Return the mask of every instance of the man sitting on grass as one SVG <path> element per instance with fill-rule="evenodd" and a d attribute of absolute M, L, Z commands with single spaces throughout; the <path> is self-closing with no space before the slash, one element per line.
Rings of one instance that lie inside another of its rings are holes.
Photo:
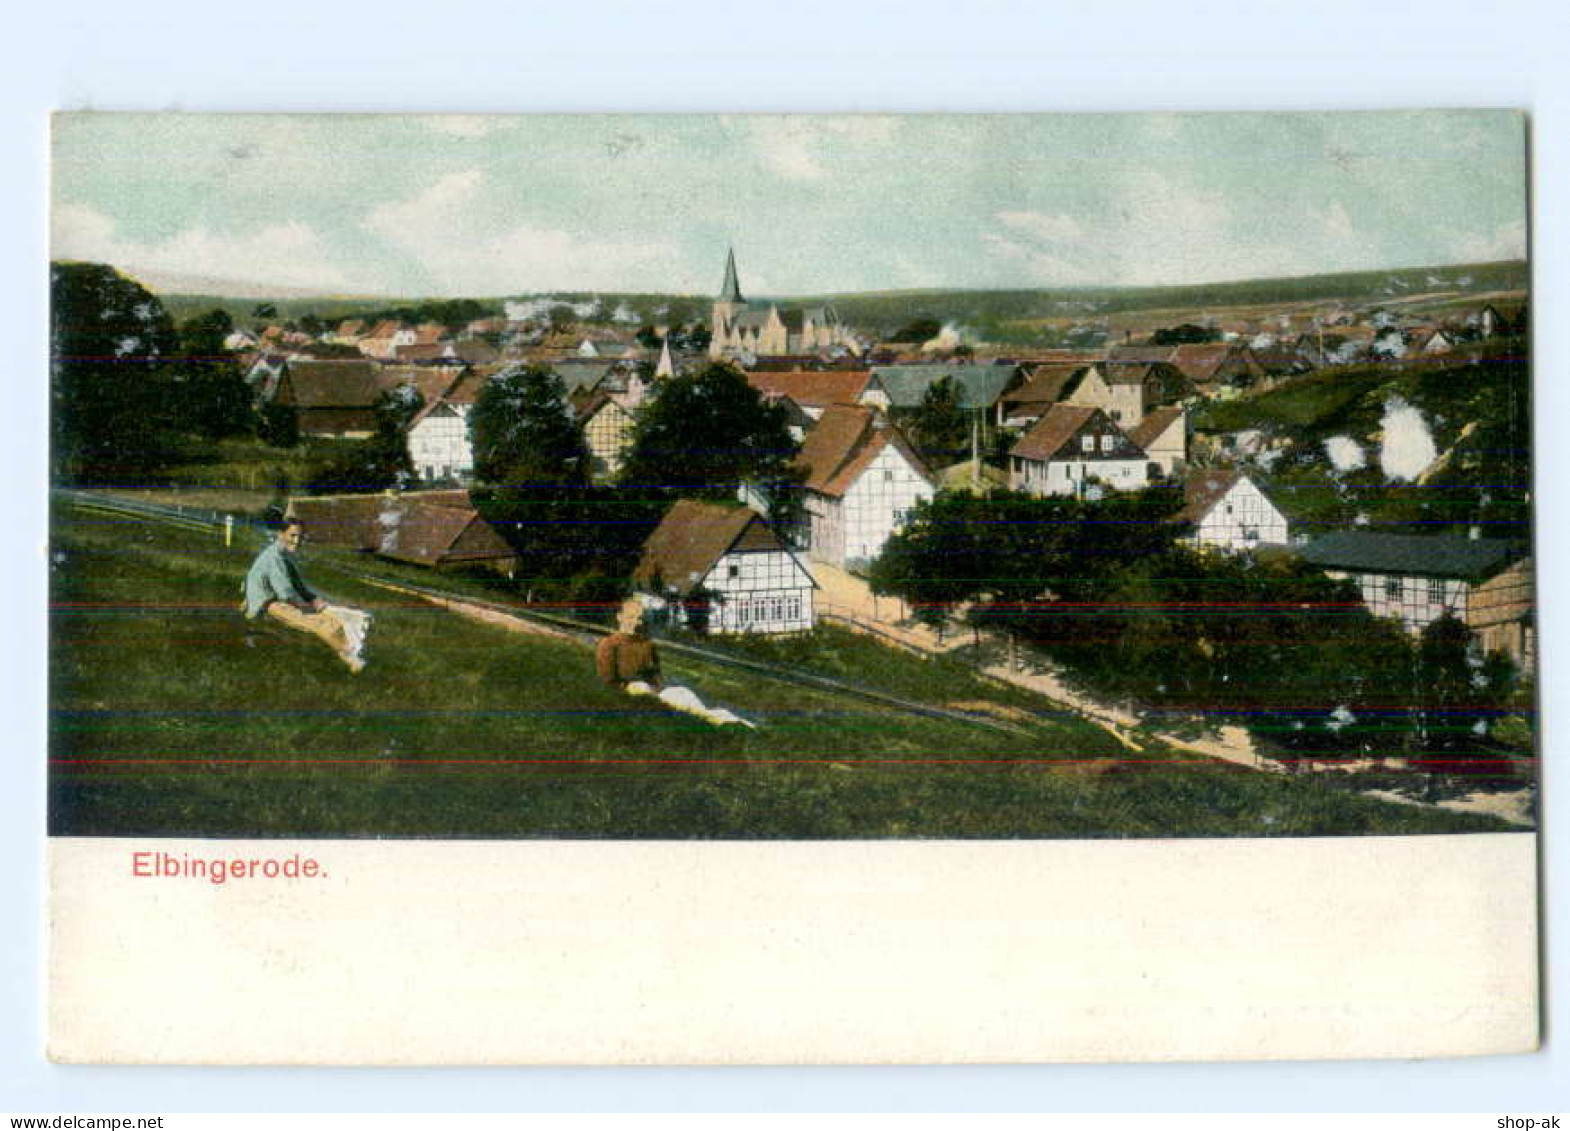
<path fill-rule="evenodd" d="M 366 665 L 360 654 L 371 616 L 363 611 L 330 605 L 306 585 L 295 560 L 295 555 L 303 539 L 303 524 L 293 516 L 282 519 L 276 527 L 275 538 L 256 557 L 246 576 L 244 613 L 249 620 L 265 615 L 291 628 L 314 635 L 332 647 L 352 672 L 360 672 Z"/>

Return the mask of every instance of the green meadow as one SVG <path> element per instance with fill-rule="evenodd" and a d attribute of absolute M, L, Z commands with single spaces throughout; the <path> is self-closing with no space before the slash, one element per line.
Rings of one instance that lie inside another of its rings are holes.
<path fill-rule="evenodd" d="M 328 596 L 375 611 L 366 671 L 352 675 L 317 641 L 241 618 L 237 591 L 255 544 L 224 547 L 218 535 L 61 506 L 56 508 L 51 541 L 50 829 L 57 835 L 322 837 L 795 838 L 954 837 L 1023 838 L 1362 834 L 1504 830 L 1492 819 L 1384 803 L 1306 781 L 1260 775 L 1149 745 L 1136 755 L 1103 731 L 1030 694 L 985 683 L 951 661 L 922 660 L 834 632 L 751 649 L 754 657 L 1005 720 L 1007 728 L 932 717 L 666 652 L 666 677 L 758 724 L 757 729 L 719 728 L 601 686 L 585 642 L 507 632 L 349 576 L 331 554 L 307 552 L 306 575 Z"/>

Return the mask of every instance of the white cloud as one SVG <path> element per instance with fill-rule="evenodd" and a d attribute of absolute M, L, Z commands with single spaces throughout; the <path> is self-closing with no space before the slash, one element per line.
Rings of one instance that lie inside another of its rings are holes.
<path fill-rule="evenodd" d="M 1048 242 L 1078 241 L 1083 239 L 1086 230 L 1080 222 L 1064 213 L 1049 214 L 1025 211 L 1004 211 L 996 214 L 997 218 L 1007 227 Z"/>
<path fill-rule="evenodd" d="M 59 259 L 77 259 L 108 263 L 133 273 L 163 274 L 307 288 L 333 288 L 348 285 L 344 274 L 333 262 L 324 241 L 312 226 L 295 220 L 271 225 L 243 234 L 216 232 L 200 225 L 184 229 L 165 240 L 141 242 L 120 237 L 115 219 L 88 205 L 64 203 L 56 207 L 51 218 L 51 257 Z"/>
<path fill-rule="evenodd" d="M 667 240 L 616 240 L 515 220 L 506 202 L 499 202 L 486 175 L 479 168 L 450 173 L 409 199 L 379 204 L 366 216 L 363 226 L 410 257 L 441 293 L 471 295 L 517 293 L 546 290 L 670 290 L 678 252 Z"/>
<path fill-rule="evenodd" d="M 893 139 L 898 127 L 898 119 L 890 116 L 841 116 L 807 117 L 764 115 L 755 116 L 742 115 L 721 117 L 724 127 L 747 142 L 763 165 L 788 181 L 817 181 L 826 177 L 836 158 L 848 156 L 868 147 L 886 143 Z"/>
<path fill-rule="evenodd" d="M 1073 216 L 1063 212 L 1004 210 L 993 215 L 1006 231 L 983 236 L 997 255 L 1024 265 L 1032 281 L 1043 284 L 1093 283 L 1135 285 L 1236 278 L 1241 245 L 1253 241 L 1240 241 L 1232 230 L 1233 214 L 1222 193 L 1184 186 L 1156 170 L 1136 169 L 1120 177 L 1108 190 L 1108 208 L 1097 215 Z"/>
<path fill-rule="evenodd" d="M 1349 215 L 1340 201 L 1334 201 L 1323 217 L 1325 234 L 1335 241 L 1350 241 L 1355 239 L 1357 234 Z"/>
<path fill-rule="evenodd" d="M 1464 261 L 1477 262 L 1525 258 L 1527 243 L 1526 226 L 1523 219 L 1501 225 L 1492 233 L 1472 233 L 1462 238 L 1457 245 L 1457 256 Z"/>
<path fill-rule="evenodd" d="M 408 200 L 382 203 L 372 209 L 364 222 L 364 227 L 398 245 L 413 250 L 451 240 L 464 221 L 464 209 L 478 195 L 485 176 L 478 168 L 446 175 L 430 187 Z"/>

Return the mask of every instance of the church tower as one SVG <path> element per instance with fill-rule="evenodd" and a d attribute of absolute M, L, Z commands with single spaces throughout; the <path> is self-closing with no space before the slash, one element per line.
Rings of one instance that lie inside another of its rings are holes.
<path fill-rule="evenodd" d="M 713 304 L 711 329 L 712 337 L 709 352 L 712 357 L 720 357 L 725 351 L 725 341 L 731 337 L 733 318 L 747 307 L 746 301 L 740 292 L 733 249 L 728 249 L 724 278 L 719 296 Z"/>

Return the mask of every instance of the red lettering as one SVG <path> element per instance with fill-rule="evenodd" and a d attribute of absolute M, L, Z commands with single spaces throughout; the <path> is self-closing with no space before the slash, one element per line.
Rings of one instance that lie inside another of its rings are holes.
<path fill-rule="evenodd" d="M 320 870 L 318 863 L 314 858 L 307 858 L 302 867 L 302 875 L 308 878 L 317 876 Z"/>
<path fill-rule="evenodd" d="M 275 859 L 268 859 L 263 864 L 263 875 L 267 878 L 276 878 L 279 873 L 279 862 Z"/>
<path fill-rule="evenodd" d="M 140 877 L 144 878 L 153 876 L 154 874 L 149 867 L 150 858 L 151 854 L 146 852 L 138 852 L 132 854 L 132 873 L 134 877 Z"/>

